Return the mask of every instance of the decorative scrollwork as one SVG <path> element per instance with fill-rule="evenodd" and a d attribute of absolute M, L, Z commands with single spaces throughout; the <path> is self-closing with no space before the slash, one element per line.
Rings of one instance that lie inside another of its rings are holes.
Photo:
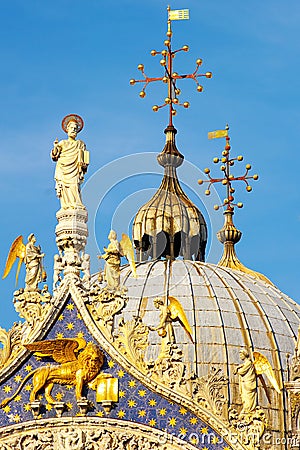
<path fill-rule="evenodd" d="M 215 414 L 219 416 L 224 415 L 224 408 L 227 403 L 227 398 L 226 391 L 228 380 L 224 375 L 221 368 L 219 368 L 212 366 L 210 372 L 207 376 L 197 377 L 194 373 L 187 382 L 190 384 L 192 397 L 197 403 L 203 407 L 211 410 Z"/>
<path fill-rule="evenodd" d="M 114 316 L 122 311 L 122 310 L 126 305 L 128 301 L 127 293 L 127 289 L 125 287 L 117 291 L 112 291 L 107 288 L 106 287 L 102 288 L 97 285 L 94 285 L 90 293 L 90 304 L 88 307 L 93 317 L 97 321 L 98 326 L 107 338 L 111 340 L 113 335 Z"/>
<path fill-rule="evenodd" d="M 145 361 L 145 354 L 148 347 L 148 341 L 149 329 L 142 321 L 139 317 L 134 317 L 132 321 L 124 322 L 123 317 L 119 322 L 119 334 L 116 338 L 114 342 L 115 347 L 122 353 L 126 356 L 129 361 L 131 362 L 139 369 L 143 372 L 147 372 L 148 370 L 147 364 Z"/>
<path fill-rule="evenodd" d="M 258 405 L 255 410 L 248 413 L 239 414 L 235 409 L 231 408 L 229 410 L 229 422 L 237 434 L 241 442 L 250 450 L 255 450 L 261 448 L 260 441 L 266 429 L 267 425 L 267 420 L 264 411 Z"/>
<path fill-rule="evenodd" d="M 48 286 L 46 284 L 40 292 L 36 291 L 27 291 L 22 288 L 14 292 L 14 304 L 16 312 L 18 313 L 20 317 L 25 319 L 30 328 L 33 329 L 37 327 L 37 324 L 43 320 L 51 307 L 51 303 L 52 297 L 48 290 Z"/>
<path fill-rule="evenodd" d="M 15 355 L 18 350 L 19 350 L 21 345 L 22 335 L 23 324 L 19 323 L 14 323 L 13 327 L 8 331 L 0 327 L 0 341 L 3 347 L 0 351 L 0 365 L 2 369 L 9 364 L 9 363 Z"/>

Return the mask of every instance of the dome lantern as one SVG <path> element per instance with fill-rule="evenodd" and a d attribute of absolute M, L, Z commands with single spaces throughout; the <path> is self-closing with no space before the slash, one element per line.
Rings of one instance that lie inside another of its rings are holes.
<path fill-rule="evenodd" d="M 176 169 L 183 163 L 184 157 L 177 149 L 175 141 L 176 130 L 172 124 L 165 129 L 166 143 L 164 148 L 157 158 L 159 163 L 164 169 L 164 175 L 160 187 L 151 199 L 139 209 L 135 217 L 133 225 L 133 239 L 137 252 L 139 261 L 161 258 L 174 259 L 180 256 L 187 259 L 204 261 L 207 236 L 207 229 L 205 220 L 198 208 L 194 205 L 181 188 L 177 175 Z"/>
<path fill-rule="evenodd" d="M 172 50 L 172 34 L 171 23 L 172 19 L 170 15 L 172 11 L 168 8 L 169 17 L 168 22 L 167 38 L 164 42 L 164 49 L 161 51 L 151 50 L 151 56 L 161 55 L 160 64 L 164 72 L 161 77 L 149 77 L 146 73 L 143 63 L 137 66 L 143 77 L 141 80 L 131 79 L 130 84 L 142 83 L 143 87 L 139 94 L 140 98 L 145 98 L 147 85 L 154 82 L 163 82 L 167 88 L 167 95 L 161 105 L 154 105 L 152 109 L 156 112 L 165 107 L 168 111 L 169 122 L 165 130 L 166 142 L 164 149 L 157 157 L 159 163 L 164 169 L 164 175 L 161 185 L 149 202 L 142 206 L 135 217 L 133 227 L 133 238 L 137 252 L 138 261 L 147 260 L 149 257 L 153 259 L 164 258 L 172 260 L 180 256 L 186 259 L 190 259 L 204 261 L 207 236 L 207 229 L 205 221 L 199 209 L 194 205 L 181 188 L 177 175 L 176 170 L 183 162 L 184 156 L 176 149 L 175 138 L 177 131 L 173 125 L 173 119 L 176 115 L 178 106 L 188 109 L 190 105 L 188 101 L 180 101 L 181 90 L 177 86 L 178 80 L 189 79 L 195 81 L 197 92 L 202 92 L 203 88 L 198 81 L 199 77 L 212 78 L 212 72 L 199 73 L 199 69 L 202 64 L 202 59 L 197 58 L 195 70 L 189 74 L 181 75 L 174 70 L 173 66 L 174 58 L 177 53 L 189 51 L 189 47 L 185 45 L 176 50 Z"/>

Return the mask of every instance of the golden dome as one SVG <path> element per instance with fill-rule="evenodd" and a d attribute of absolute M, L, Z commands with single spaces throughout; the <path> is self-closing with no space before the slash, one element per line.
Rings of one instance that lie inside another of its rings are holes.
<path fill-rule="evenodd" d="M 207 238 L 207 228 L 204 218 L 198 208 L 194 205 L 181 188 L 177 175 L 176 170 L 183 162 L 184 156 L 176 149 L 175 136 L 177 132 L 173 126 L 168 126 L 165 131 L 166 135 L 166 144 L 163 150 L 158 156 L 158 161 L 165 171 L 163 179 L 159 188 L 152 198 L 144 205 L 140 208 L 135 217 L 133 225 L 133 238 L 140 260 L 146 259 L 150 256 L 154 259 L 158 258 L 162 256 L 174 258 L 178 256 L 182 256 L 188 259 L 192 259 L 204 261 L 205 249 Z"/>

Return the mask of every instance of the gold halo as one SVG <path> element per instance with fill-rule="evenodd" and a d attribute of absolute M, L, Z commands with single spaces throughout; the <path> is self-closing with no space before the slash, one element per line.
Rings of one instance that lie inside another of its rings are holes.
<path fill-rule="evenodd" d="M 70 121 L 74 121 L 76 122 L 78 127 L 77 131 L 78 133 L 82 130 L 84 126 L 84 122 L 82 118 L 78 115 L 74 114 L 70 114 L 66 116 L 65 116 L 62 121 L 62 128 L 66 133 L 67 131 L 67 127 Z"/>

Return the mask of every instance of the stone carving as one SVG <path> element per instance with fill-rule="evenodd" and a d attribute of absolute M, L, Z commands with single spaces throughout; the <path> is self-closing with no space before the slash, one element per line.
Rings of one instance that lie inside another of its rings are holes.
<path fill-rule="evenodd" d="M 155 361 L 149 361 L 148 363 L 149 375 L 154 378 L 158 381 L 172 388 L 176 388 L 176 390 L 182 394 L 183 392 L 186 393 L 182 388 L 183 379 L 185 371 L 185 366 L 182 361 L 183 355 L 182 350 L 180 350 L 176 344 L 167 344 L 164 355 L 161 353 Z"/>
<path fill-rule="evenodd" d="M 232 427 L 237 434 L 240 441 L 250 450 L 261 449 L 260 441 L 266 429 L 267 425 L 267 420 L 264 412 L 258 405 L 254 410 L 248 413 L 244 413 L 239 415 L 235 409 L 229 409 L 229 422 Z"/>
<path fill-rule="evenodd" d="M 172 450 L 182 449 L 182 441 L 175 443 L 173 436 L 168 437 L 164 436 L 164 442 L 159 442 L 159 436 L 145 436 L 131 432 L 109 431 L 102 428 L 89 429 L 85 427 L 79 427 L 75 424 L 71 426 L 62 426 L 57 429 L 49 430 L 29 431 L 18 436 L 8 437 L 0 443 L 0 450 L 10 450 L 14 449 L 25 450 Z M 185 442 L 185 449 L 195 448 Z"/>
<path fill-rule="evenodd" d="M 40 246 L 35 246 L 36 240 L 35 234 L 31 233 L 28 237 L 28 241 L 26 245 L 24 245 L 22 236 L 17 237 L 11 246 L 7 259 L 3 277 L 4 278 L 8 275 L 16 259 L 19 258 L 19 261 L 16 276 L 16 282 L 18 281 L 18 277 L 21 265 L 24 261 L 26 267 L 25 286 L 25 291 L 34 292 L 38 292 L 38 283 L 41 281 L 45 281 L 47 277 L 46 273 L 43 268 L 42 261 L 45 255 L 41 251 Z"/>
<path fill-rule="evenodd" d="M 147 372 L 148 368 L 145 359 L 145 354 L 148 347 L 148 341 L 149 329 L 142 321 L 139 317 L 134 317 L 132 320 L 125 323 L 122 318 L 119 322 L 119 333 L 116 337 L 113 344 L 119 351 L 125 355 L 127 359 L 139 369 L 143 372 Z"/>
<path fill-rule="evenodd" d="M 113 338 L 113 334 L 114 316 L 121 312 L 126 305 L 128 301 L 127 292 L 127 288 L 124 287 L 116 292 L 113 292 L 105 287 L 101 288 L 98 284 L 94 284 L 90 292 L 90 296 L 89 300 L 90 304 L 88 307 L 93 317 L 96 321 L 100 329 L 106 337 L 110 340 Z"/>
<path fill-rule="evenodd" d="M 61 204 L 61 209 L 85 209 L 81 199 L 80 186 L 84 180 L 84 176 L 87 170 L 89 162 L 89 153 L 86 149 L 85 143 L 80 140 L 76 140 L 77 134 L 83 129 L 83 120 L 77 115 L 68 115 L 63 119 L 62 126 L 63 130 L 68 134 L 68 139 L 59 141 L 56 139 L 54 143 L 54 147 L 51 152 L 51 157 L 56 163 L 56 168 L 54 177 L 56 182 L 56 192 Z"/>
<path fill-rule="evenodd" d="M 64 267 L 64 265 L 62 261 L 62 257 L 61 256 L 56 254 L 55 256 L 54 254 L 54 259 L 53 278 L 53 293 L 57 288 L 58 284 L 62 281 L 61 273 Z"/>
<path fill-rule="evenodd" d="M 257 388 L 257 379 L 261 380 L 264 389 L 267 397 L 270 403 L 269 394 L 264 380 L 262 376 L 264 374 L 266 375 L 272 386 L 278 394 L 282 394 L 276 379 L 274 372 L 270 363 L 266 357 L 260 353 L 256 351 L 253 352 L 253 362 L 251 359 L 248 351 L 243 348 L 240 352 L 240 357 L 244 362 L 235 369 L 234 374 L 239 374 L 239 386 L 242 403 L 242 408 L 241 415 L 254 411 L 258 405 Z"/>
<path fill-rule="evenodd" d="M 201 406 L 212 411 L 216 416 L 226 416 L 226 412 L 225 409 L 228 403 L 227 390 L 228 378 L 224 376 L 222 369 L 212 366 L 210 369 L 210 373 L 206 376 L 198 377 L 194 374 L 187 380 L 187 384 L 191 397 Z"/>
<path fill-rule="evenodd" d="M 25 319 L 27 323 L 31 330 L 35 329 L 38 323 L 43 320 L 51 307 L 51 303 L 52 297 L 48 290 L 48 286 L 44 284 L 42 291 L 28 291 L 22 288 L 14 292 L 14 300 L 13 300 L 15 308 L 20 317 Z"/>
<path fill-rule="evenodd" d="M 19 323 L 14 323 L 12 328 L 8 331 L 0 327 L 0 341 L 3 347 L 0 351 L 0 364 L 1 370 L 8 365 L 10 361 L 14 358 L 21 346 L 22 334 L 23 328 L 23 324 Z"/>
<path fill-rule="evenodd" d="M 240 414 L 249 413 L 255 410 L 258 405 L 257 392 L 257 376 L 254 365 L 247 350 L 243 349 L 240 352 L 240 358 L 244 362 L 235 369 L 234 374 L 239 374 L 239 388 L 242 401 L 242 410 Z"/>
<path fill-rule="evenodd" d="M 300 408 L 300 391 L 295 392 L 291 391 L 290 390 L 289 394 L 290 412 L 292 419 L 296 419 L 298 416 Z"/>
<path fill-rule="evenodd" d="M 257 385 L 257 378 L 261 378 L 266 394 L 269 400 L 268 392 L 261 374 L 266 374 L 274 389 L 280 394 L 280 389 L 277 382 L 272 368 L 269 362 L 265 356 L 258 352 L 253 352 L 254 361 L 252 361 L 247 350 L 243 349 L 240 352 L 240 357 L 244 363 L 235 368 L 234 374 L 239 374 L 239 386 L 242 403 L 242 409 L 239 414 L 234 408 L 229 409 L 229 422 L 238 433 L 241 441 L 250 449 L 260 449 L 260 440 L 264 433 L 267 426 L 267 420 L 264 412 L 258 404 Z"/>
<path fill-rule="evenodd" d="M 73 339 L 60 339 L 45 341 L 41 341 L 30 344 L 25 344 L 25 347 L 40 357 L 51 357 L 61 365 L 44 366 L 35 369 L 26 376 L 18 388 L 12 396 L 2 401 L 1 407 L 7 405 L 22 389 L 28 380 L 32 377 L 33 388 L 30 394 L 30 402 L 36 401 L 37 394 L 41 389 L 45 389 L 45 397 L 48 403 L 54 404 L 56 402 L 50 394 L 55 383 L 74 385 L 77 400 L 82 400 L 82 394 L 83 386 L 96 378 L 99 373 L 104 361 L 104 356 L 99 347 L 92 343 L 88 343 L 82 338 L 77 338 Z M 82 351 L 78 354 L 81 349 Z"/>
<path fill-rule="evenodd" d="M 85 253 L 82 257 L 81 271 L 83 272 L 82 282 L 85 288 L 88 289 L 89 289 L 90 285 L 90 281 L 91 277 L 90 272 L 90 255 L 86 254 Z"/>
<path fill-rule="evenodd" d="M 71 427 L 66 429 L 62 429 L 60 433 L 56 436 L 57 447 L 60 449 L 69 450 L 84 450 L 84 438 L 82 430 L 79 428 Z"/>
<path fill-rule="evenodd" d="M 109 234 L 108 238 L 110 242 L 107 248 L 104 246 L 104 254 L 98 257 L 105 260 L 105 265 L 103 277 L 107 284 L 107 289 L 114 291 L 119 290 L 120 286 L 120 269 L 121 257 L 124 256 L 128 259 L 134 276 L 136 276 L 135 269 L 134 254 L 132 244 L 129 237 L 125 234 L 122 234 L 122 240 L 119 242 L 117 239 L 117 235 L 115 231 L 111 230 Z"/>
<path fill-rule="evenodd" d="M 160 353 L 158 357 L 158 360 L 169 358 L 172 351 L 171 347 L 175 344 L 175 335 L 173 327 L 173 321 L 178 320 L 182 325 L 192 342 L 193 342 L 191 335 L 192 331 L 186 316 L 183 308 L 179 301 L 173 297 L 168 297 L 168 301 L 167 301 L 161 297 L 156 297 L 154 300 L 154 306 L 160 310 L 159 318 L 159 322 L 158 326 L 154 327 L 150 327 L 150 330 L 157 331 L 161 339 L 161 344 Z"/>
<path fill-rule="evenodd" d="M 297 340 L 293 357 L 291 359 L 291 363 L 289 364 L 290 370 L 289 377 L 290 381 L 294 381 L 300 378 L 300 327 L 299 325 L 298 331 Z"/>

